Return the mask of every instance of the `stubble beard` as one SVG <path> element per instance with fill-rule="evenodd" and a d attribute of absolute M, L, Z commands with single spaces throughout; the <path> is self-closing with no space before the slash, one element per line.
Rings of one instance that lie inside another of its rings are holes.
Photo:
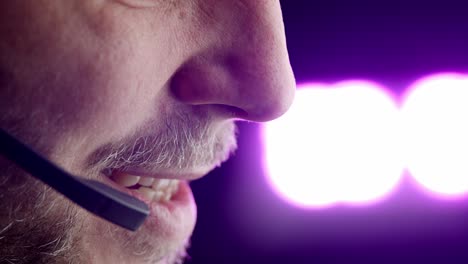
<path fill-rule="evenodd" d="M 0 262 L 13 263 L 89 263 L 89 255 L 84 244 L 91 242 L 82 240 L 87 233 L 104 232 L 103 236 L 126 241 L 124 245 L 126 252 L 142 260 L 142 263 L 182 263 L 185 256 L 185 249 L 188 245 L 188 240 L 183 242 L 179 248 L 165 255 L 153 244 L 148 242 L 148 238 L 142 233 L 133 233 L 104 222 L 75 205 L 48 187 L 25 173 L 19 168 L 4 160 L 0 160 L 0 167 L 7 169 L 0 177 L 0 205 L 2 209 L 0 213 Z M 120 169 L 128 167 L 137 167 L 150 170 L 164 170 L 185 171 L 197 166 L 218 166 L 236 149 L 236 127 L 231 121 L 215 128 L 206 114 L 181 112 L 165 118 L 164 124 L 154 122 L 139 129 L 132 135 L 122 141 L 103 145 L 90 156 L 87 170 L 90 175 L 96 175 L 104 169 Z M 37 145 L 48 145 L 43 142 L 37 142 Z"/>

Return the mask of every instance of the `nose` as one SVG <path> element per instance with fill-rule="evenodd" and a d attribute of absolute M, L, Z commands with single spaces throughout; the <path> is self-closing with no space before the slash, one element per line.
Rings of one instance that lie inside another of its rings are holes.
<path fill-rule="evenodd" d="M 175 74 L 171 82 L 171 89 L 176 98 L 185 103 L 193 105 L 220 105 L 229 108 L 237 113 L 236 117 L 257 122 L 272 120 L 283 114 L 289 107 L 293 100 L 295 88 L 295 82 L 288 55 L 280 6 L 278 1 L 266 0 L 240 0 L 236 1 L 228 0 L 224 1 L 216 0 L 209 6 L 199 7 L 203 14 L 199 20 L 195 41 L 199 46 L 181 66 Z"/>

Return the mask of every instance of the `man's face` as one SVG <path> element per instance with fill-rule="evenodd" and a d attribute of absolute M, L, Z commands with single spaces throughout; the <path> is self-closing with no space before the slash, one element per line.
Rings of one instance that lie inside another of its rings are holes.
<path fill-rule="evenodd" d="M 39 258 L 74 263 L 166 263 L 178 258 L 193 230 L 196 217 L 195 205 L 187 181 L 201 177 L 225 160 L 236 147 L 234 120 L 266 121 L 277 117 L 286 111 L 293 97 L 294 81 L 287 54 L 279 2 L 271 0 L 50 0 L 17 0 L 0 3 L 0 125 L 45 156 L 71 173 L 103 182 L 143 200 L 150 205 L 151 213 L 144 225 L 136 232 L 126 231 L 89 214 L 23 173 L 6 160 L 1 159 L 0 204 L 5 210 L 0 214 L 2 258 L 13 258 L 20 253 L 25 260 L 36 262 Z"/>

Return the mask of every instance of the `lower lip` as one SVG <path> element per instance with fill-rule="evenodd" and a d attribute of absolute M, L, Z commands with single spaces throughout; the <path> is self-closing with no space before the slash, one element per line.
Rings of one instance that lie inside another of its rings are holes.
<path fill-rule="evenodd" d="M 145 229 L 149 231 L 153 230 L 156 232 L 161 232 L 161 230 L 172 230 L 172 232 L 179 230 L 184 230 L 187 225 L 194 225 L 196 216 L 196 207 L 192 192 L 187 181 L 180 181 L 177 192 L 173 194 L 169 201 L 148 201 L 135 190 L 132 190 L 119 185 L 114 182 L 107 177 L 104 177 L 107 184 L 114 188 L 137 198 L 145 202 L 150 207 L 150 214 L 146 219 L 144 224 L 141 229 Z M 179 234 L 172 234 L 175 236 Z"/>

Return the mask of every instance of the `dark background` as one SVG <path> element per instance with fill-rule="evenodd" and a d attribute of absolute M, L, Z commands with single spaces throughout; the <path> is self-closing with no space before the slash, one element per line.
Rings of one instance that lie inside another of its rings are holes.
<path fill-rule="evenodd" d="M 468 263 L 468 198 L 455 200 L 437 199 L 415 185 L 407 175 L 396 191 L 384 200 L 374 204 L 360 207 L 340 206 L 317 210 L 306 210 L 293 207 L 276 196 L 268 186 L 261 164 L 262 153 L 258 125 L 240 123 L 239 150 L 232 159 L 206 177 L 192 184 L 198 207 L 198 222 L 193 236 L 189 263 Z M 310 81 L 330 82 L 353 79 L 364 79 L 374 81 L 392 89 L 397 97 L 416 79 L 434 73 L 451 71 L 468 72 L 468 1 L 379 1 L 281 0 L 291 61 L 298 83 Z"/>

